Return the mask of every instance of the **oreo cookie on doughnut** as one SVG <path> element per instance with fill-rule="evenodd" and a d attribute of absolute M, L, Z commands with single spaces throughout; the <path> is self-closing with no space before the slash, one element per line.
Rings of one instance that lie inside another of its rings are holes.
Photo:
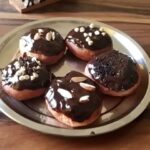
<path fill-rule="evenodd" d="M 1 70 L 2 76 L 2 87 L 7 94 L 13 97 L 18 100 L 25 100 L 33 98 L 38 97 L 44 94 L 50 83 L 51 75 L 52 74 L 48 72 L 45 67 L 39 60 L 34 57 L 31 57 L 25 55 L 25 54 L 21 57 L 17 58 L 14 60 L 3 69 Z"/>
<path fill-rule="evenodd" d="M 65 49 L 66 49 L 65 42 L 63 38 L 56 30 L 50 28 L 46 28 L 47 27 L 43 28 L 37 28 L 33 29 L 26 33 L 21 38 L 19 42 L 19 47 L 21 54 L 25 53 L 29 56 L 33 56 L 37 58 L 44 63 L 49 64 L 54 64 L 61 59 L 64 55 Z"/>
<path fill-rule="evenodd" d="M 101 112 L 101 104 L 102 100 L 100 95 L 97 92 L 97 88 L 95 83 L 90 79 L 84 75 L 78 72 L 72 71 L 69 73 L 64 77 L 60 77 L 53 80 L 47 92 L 45 97 L 46 101 L 46 106 L 47 104 L 48 109 L 56 119 L 65 124 L 72 127 L 79 127 L 88 125 L 92 123 L 100 116 Z"/>
<path fill-rule="evenodd" d="M 104 30 L 102 27 L 96 27 L 92 24 L 88 25 L 90 26 L 80 26 L 73 29 L 69 32 L 65 40 L 69 50 L 77 57 L 83 60 L 87 61 L 91 60 L 91 59 L 99 54 L 101 54 L 112 50 L 112 41 L 109 35 Z"/>
<path fill-rule="evenodd" d="M 106 94 L 108 95 L 117 96 L 126 96 L 130 94 L 135 91 L 135 89 L 139 86 L 140 80 L 140 70 L 138 64 L 130 57 L 117 51 L 113 50 L 114 51 L 110 52 L 109 53 L 102 56 L 98 56 L 90 61 L 87 65 L 85 69 L 85 74 L 95 81 L 99 86 L 101 91 Z"/>

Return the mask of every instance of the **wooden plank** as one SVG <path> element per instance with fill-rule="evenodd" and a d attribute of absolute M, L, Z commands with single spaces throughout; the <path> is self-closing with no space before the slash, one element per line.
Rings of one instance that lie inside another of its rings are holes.
<path fill-rule="evenodd" d="M 150 1 L 148 0 L 137 1 L 137 0 L 113 0 L 114 1 L 110 0 L 87 0 L 89 1 L 85 0 L 76 0 L 76 3 L 80 3 L 91 4 L 99 5 L 100 7 L 100 5 L 105 6 L 117 8 L 122 8 L 135 9 L 146 10 L 150 11 Z M 65 0 L 66 2 L 73 1 L 75 0 Z"/>
<path fill-rule="evenodd" d="M 33 20 L 37 20 L 49 18 L 60 17 L 72 17 L 77 18 L 79 17 L 87 19 L 91 19 L 99 21 L 114 22 L 120 22 L 135 23 L 146 24 L 150 24 L 150 16 L 139 15 L 135 14 L 122 13 L 108 12 L 103 12 L 99 13 L 95 12 L 61 12 L 49 12 L 44 14 L 39 14 L 35 13 L 29 14 L 8 13 L 0 12 L 0 18 L 3 19 L 11 19 L 9 18 L 16 20 L 14 19 L 18 19 L 18 20 L 23 18 L 24 19 Z"/>
<path fill-rule="evenodd" d="M 40 3 L 34 4 L 34 3 L 30 6 L 31 5 L 27 6 L 26 5 L 25 7 L 24 2 L 21 1 L 23 0 L 9 0 L 9 3 L 15 7 L 19 12 L 24 13 L 32 11 L 36 9 L 39 9 L 45 6 L 49 5 L 58 1 L 60 0 L 46 0 Z M 33 0 L 30 2 L 34 2 L 34 0 Z"/>

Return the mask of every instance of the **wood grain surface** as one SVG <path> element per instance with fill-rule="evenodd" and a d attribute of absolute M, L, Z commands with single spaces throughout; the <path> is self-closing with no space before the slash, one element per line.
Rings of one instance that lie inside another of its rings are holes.
<path fill-rule="evenodd" d="M 10 5 L 8 1 L 0 0 L 0 37 L 1 37 L 13 29 L 19 26 L 32 21 L 46 18 L 59 17 L 79 17 L 83 18 L 92 19 L 106 23 L 115 27 L 125 32 L 133 38 L 142 46 L 150 57 L 150 0 L 144 0 L 140 1 L 134 0 L 78 0 L 62 0 L 38 10 L 32 12 L 27 14 L 21 14 L 16 11 L 15 8 Z M 12 121 L 2 114 L 0 112 L 0 150 L 47 150 L 51 149 L 56 150 L 73 150 L 77 149 L 88 150 L 128 150 L 132 149 L 141 150 L 150 150 L 150 109 L 148 108 L 141 116 L 130 124 L 123 128 L 119 130 L 112 133 L 107 134 L 89 138 L 68 138 L 60 137 L 49 135 L 42 134 L 22 126 Z"/>

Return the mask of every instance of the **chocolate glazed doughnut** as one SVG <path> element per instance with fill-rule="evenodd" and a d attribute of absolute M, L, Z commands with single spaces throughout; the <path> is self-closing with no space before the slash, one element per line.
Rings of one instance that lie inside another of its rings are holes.
<path fill-rule="evenodd" d="M 87 61 L 91 60 L 91 59 L 99 54 L 103 54 L 104 53 L 112 50 L 112 41 L 110 37 L 104 30 L 101 26 L 101 28 L 96 27 L 95 28 L 93 24 L 88 25 L 90 26 L 80 26 L 71 30 L 68 34 L 65 40 L 69 50 L 77 57 L 83 60 Z"/>
<path fill-rule="evenodd" d="M 85 74 L 88 76 L 98 84 L 102 92 L 108 95 L 115 96 L 126 96 L 130 94 L 135 91 L 135 89 L 139 86 L 140 82 L 141 75 L 140 74 L 140 69 L 139 67 L 132 58 L 124 54 L 118 52 L 118 51 L 112 50 L 114 51 L 110 52 L 109 53 L 102 56 L 99 56 L 90 61 L 87 65 L 85 69 Z"/>
<path fill-rule="evenodd" d="M 46 27 L 44 28 L 37 28 L 33 29 L 25 34 L 26 35 L 22 36 L 19 42 L 19 47 L 21 54 L 27 53 L 26 54 L 29 56 L 33 56 L 37 58 L 44 63 L 49 64 L 54 64 L 62 58 L 64 54 L 66 48 L 65 43 L 63 37 L 55 30 L 50 28 L 46 28 Z"/>
<path fill-rule="evenodd" d="M 40 96 L 44 94 L 50 83 L 51 78 L 52 74 L 48 72 L 45 67 L 39 60 L 34 57 L 32 58 L 24 54 L 24 56 L 22 57 L 17 58 L 9 64 L 1 71 L 2 73 L 2 86 L 5 92 L 9 95 L 13 97 L 18 100 L 26 100 Z"/>
<path fill-rule="evenodd" d="M 57 78 L 53 80 L 49 89 L 45 97 L 46 101 L 46 104 L 49 110 L 56 119 L 63 123 L 69 125 L 67 126 L 76 127 L 85 126 L 92 123 L 93 122 L 98 118 L 101 112 L 101 98 L 100 94 L 97 94 L 97 87 L 95 83 L 93 81 L 82 74 L 78 72 L 73 71 L 69 73 L 64 77 Z"/>

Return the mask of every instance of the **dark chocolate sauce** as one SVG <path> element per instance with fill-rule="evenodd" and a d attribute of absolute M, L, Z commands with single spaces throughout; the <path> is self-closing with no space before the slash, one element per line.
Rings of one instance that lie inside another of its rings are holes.
<path fill-rule="evenodd" d="M 79 47 L 81 48 L 85 48 L 95 51 L 105 48 L 110 46 L 111 48 L 112 44 L 112 41 L 110 37 L 105 31 L 100 29 L 101 28 L 96 27 L 92 27 L 92 28 L 89 26 L 79 26 L 79 27 L 72 29 L 68 34 L 66 38 L 66 40 L 75 44 Z M 82 33 L 80 30 L 81 28 L 83 29 L 84 27 L 84 31 Z M 89 39 L 92 43 L 88 43 Z M 79 31 L 75 31 L 75 29 L 78 29 Z M 88 39 L 86 38 L 90 38 Z M 85 34 L 87 35 L 84 35 Z"/>
<path fill-rule="evenodd" d="M 95 83 L 90 79 L 86 77 L 83 74 L 73 71 L 69 73 L 64 77 L 57 78 L 53 80 L 49 89 L 46 95 L 46 99 L 51 107 L 53 109 L 56 111 L 64 114 L 70 118 L 75 121 L 81 122 L 89 118 L 93 112 L 99 108 L 100 108 L 101 103 L 101 99 L 100 95 L 97 94 L 97 89 Z M 96 88 L 92 91 L 89 91 L 80 86 L 81 83 L 85 84 L 84 83 Z M 73 79 L 73 77 L 81 77 L 85 79 L 81 80 L 79 81 L 81 82 L 75 82 Z"/>
<path fill-rule="evenodd" d="M 41 62 L 34 57 L 32 58 L 28 56 L 24 55 L 23 57 L 16 58 L 15 60 L 10 63 L 7 67 L 2 70 L 2 82 L 3 86 L 8 85 L 12 87 L 17 90 L 30 89 L 32 89 L 45 88 L 49 86 L 51 78 L 51 73 L 50 73 L 46 70 L 45 66 L 41 64 Z"/>
<path fill-rule="evenodd" d="M 139 77 L 138 76 L 136 63 L 134 62 L 132 58 L 127 56 L 127 55 L 120 53 L 117 51 L 113 50 L 113 51 L 103 56 L 97 57 L 91 61 L 88 65 L 88 69 L 93 78 L 94 79 L 100 84 L 108 88 L 116 91 L 125 90 L 129 89 L 131 87 L 135 84 L 137 83 Z"/>
<path fill-rule="evenodd" d="M 20 42 L 20 49 L 24 51 L 25 52 L 31 52 L 41 54 L 43 54 L 47 56 L 51 56 L 59 54 L 61 52 L 65 51 L 66 46 L 63 38 L 56 30 L 48 28 L 44 27 L 46 28 L 37 28 L 33 29 L 29 32 L 28 32 L 23 36 L 21 37 Z"/>

